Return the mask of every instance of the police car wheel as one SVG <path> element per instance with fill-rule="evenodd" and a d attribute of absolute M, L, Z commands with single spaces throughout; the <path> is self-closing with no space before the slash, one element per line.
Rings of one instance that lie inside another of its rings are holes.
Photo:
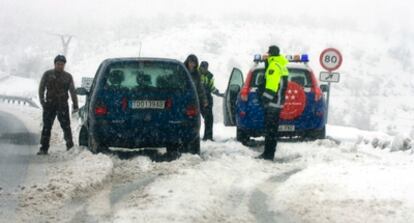
<path fill-rule="evenodd" d="M 313 130 L 308 132 L 307 134 L 307 138 L 312 139 L 310 140 L 325 139 L 326 137 L 326 128 L 325 126 L 321 129 Z"/>
<path fill-rule="evenodd" d="M 246 144 L 250 139 L 250 137 L 246 132 L 239 128 L 237 128 L 236 137 L 237 141 L 241 142 L 242 144 Z"/>

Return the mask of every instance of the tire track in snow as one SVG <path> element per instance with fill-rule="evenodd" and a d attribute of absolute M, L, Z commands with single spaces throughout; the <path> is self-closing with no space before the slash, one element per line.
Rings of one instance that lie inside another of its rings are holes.
<path fill-rule="evenodd" d="M 261 223 L 266 223 L 270 222 L 279 223 L 287 223 L 292 222 L 288 216 L 284 216 L 284 214 L 279 212 L 274 212 L 268 207 L 267 202 L 268 194 L 277 188 L 277 186 L 289 179 L 293 175 L 303 170 L 304 169 L 294 169 L 287 172 L 277 175 L 273 176 L 267 181 L 263 184 L 258 187 L 253 192 L 250 198 L 248 206 L 249 206 L 249 211 L 254 215 L 256 222 Z"/>
<path fill-rule="evenodd" d="M 158 163 L 150 161 L 147 157 L 139 157 L 132 159 L 123 160 L 114 156 L 112 158 L 114 165 L 114 170 L 107 186 L 96 191 L 90 196 L 73 200 L 67 204 L 61 214 L 68 216 L 72 216 L 68 222 L 74 223 L 83 222 L 113 222 L 114 215 L 120 203 L 124 202 L 132 193 L 143 190 L 158 179 L 173 174 L 179 169 L 183 167 L 190 167 L 198 164 L 202 160 L 194 161 L 193 159 L 179 160 L 171 162 Z"/>
<path fill-rule="evenodd" d="M 112 222 L 113 214 L 113 207 L 124 198 L 131 193 L 137 190 L 142 189 L 150 184 L 155 181 L 158 176 L 157 174 L 151 174 L 135 181 L 131 183 L 117 184 L 112 183 L 101 191 L 98 191 L 91 196 L 86 199 L 80 199 L 74 200 L 65 208 L 68 210 L 74 208 L 76 211 L 73 218 L 69 221 L 70 223 L 91 222 Z M 101 204 L 96 204 L 99 202 Z"/>

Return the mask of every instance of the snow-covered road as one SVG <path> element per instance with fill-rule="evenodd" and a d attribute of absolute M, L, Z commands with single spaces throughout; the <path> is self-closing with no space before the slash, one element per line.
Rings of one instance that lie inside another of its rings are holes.
<path fill-rule="evenodd" d="M 375 149 L 370 142 L 377 137 L 384 141 L 389 140 L 386 135 L 342 127 L 330 126 L 327 133 L 337 140 L 325 140 L 310 142 L 283 142 L 279 144 L 275 162 L 253 159 L 264 146 L 246 147 L 234 140 L 235 129 L 216 124 L 216 142 L 202 142 L 202 156 L 184 155 L 174 162 L 154 162 L 146 156 L 138 156 L 134 153 L 130 154 L 119 153 L 112 155 L 93 155 L 82 147 L 66 152 L 62 143 L 56 138 L 49 157 L 30 156 L 31 161 L 28 176 L 42 175 L 42 177 L 27 177 L 19 189 L 16 215 L 19 222 L 307 222 L 311 223 L 330 222 L 414 222 L 414 157 L 411 151 L 389 152 L 390 148 L 382 149 Z M 40 168 L 45 172 L 34 171 Z"/>

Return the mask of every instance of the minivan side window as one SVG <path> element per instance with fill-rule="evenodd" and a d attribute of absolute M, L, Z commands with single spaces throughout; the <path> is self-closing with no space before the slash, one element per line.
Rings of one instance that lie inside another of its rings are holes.
<path fill-rule="evenodd" d="M 289 72 L 288 80 L 296 83 L 302 86 L 303 87 L 310 87 L 312 86 L 312 82 L 310 76 L 309 71 L 305 69 L 289 69 L 288 68 Z M 265 81 L 264 77 L 265 71 L 264 69 L 258 69 L 254 71 L 251 86 L 254 87 L 259 87 Z"/>
<path fill-rule="evenodd" d="M 110 89 L 114 90 L 121 89 L 135 91 L 133 90 L 156 89 L 160 90 L 165 89 L 173 89 L 184 90 L 187 86 L 188 80 L 186 72 L 183 66 L 177 63 L 160 61 L 130 61 L 126 62 L 115 62 L 111 64 L 106 68 L 104 81 L 106 89 Z"/>

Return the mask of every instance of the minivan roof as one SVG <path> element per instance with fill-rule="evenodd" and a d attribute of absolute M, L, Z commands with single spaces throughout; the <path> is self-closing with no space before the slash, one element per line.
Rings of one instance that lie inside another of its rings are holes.
<path fill-rule="evenodd" d="M 104 60 L 105 63 L 117 62 L 142 61 L 152 61 L 163 62 L 167 62 L 182 63 L 182 62 L 176 59 L 162 58 L 144 57 L 121 57 L 117 58 L 109 58 Z"/>

